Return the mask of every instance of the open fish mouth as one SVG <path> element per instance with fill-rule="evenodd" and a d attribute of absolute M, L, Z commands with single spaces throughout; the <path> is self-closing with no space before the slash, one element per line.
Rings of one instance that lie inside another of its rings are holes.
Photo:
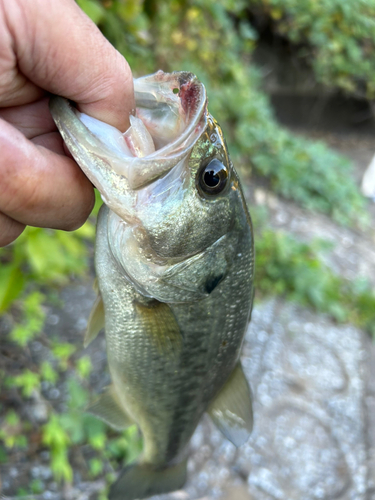
<path fill-rule="evenodd" d="M 50 109 L 53 117 L 70 151 L 85 173 L 102 194 L 106 203 L 116 212 L 116 208 L 108 203 L 112 195 L 110 185 L 114 182 L 123 191 L 139 189 L 166 173 L 188 156 L 196 142 L 206 127 L 207 101 L 205 87 L 192 73 L 184 72 L 166 73 L 159 71 L 154 74 L 134 80 L 136 107 L 135 116 L 130 116 L 131 126 L 124 134 L 115 128 L 80 112 L 65 99 L 55 96 L 51 98 Z"/>

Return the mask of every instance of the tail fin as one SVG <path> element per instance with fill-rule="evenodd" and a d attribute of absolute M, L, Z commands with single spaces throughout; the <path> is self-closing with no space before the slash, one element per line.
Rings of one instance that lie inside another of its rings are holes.
<path fill-rule="evenodd" d="M 120 475 L 116 482 L 111 486 L 108 498 L 111 500 L 140 500 L 158 494 L 167 493 L 182 488 L 186 480 L 186 470 L 187 460 L 172 466 L 166 466 L 163 468 L 157 468 L 148 464 L 137 464 L 126 467 Z"/>

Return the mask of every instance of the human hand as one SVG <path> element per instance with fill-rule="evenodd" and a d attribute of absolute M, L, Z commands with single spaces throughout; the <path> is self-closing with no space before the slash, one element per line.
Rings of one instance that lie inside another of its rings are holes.
<path fill-rule="evenodd" d="M 80 110 L 125 131 L 129 125 L 129 115 L 134 106 L 133 83 L 130 69 L 124 58 L 114 49 L 88 17 L 82 12 L 73 0 L 0 0 L 0 246 L 4 246 L 16 239 L 27 225 L 72 230 L 80 226 L 87 218 L 93 206 L 94 194 L 92 185 L 71 157 L 66 154 L 62 139 L 57 130 L 48 109 L 48 92 L 63 96 L 76 102 Z"/>

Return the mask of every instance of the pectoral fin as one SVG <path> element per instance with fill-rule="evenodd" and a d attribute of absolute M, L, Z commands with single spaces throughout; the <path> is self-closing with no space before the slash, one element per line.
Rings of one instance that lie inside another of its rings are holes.
<path fill-rule="evenodd" d="M 94 304 L 89 317 L 84 339 L 84 346 L 85 348 L 95 339 L 102 328 L 104 328 L 105 319 L 104 312 L 104 306 L 102 298 L 100 294 L 99 294 Z"/>
<path fill-rule="evenodd" d="M 114 386 L 109 386 L 103 394 L 92 404 L 86 408 L 87 412 L 92 414 L 99 418 L 112 427 L 117 430 L 122 430 L 134 424 L 134 422 L 126 413 L 122 407 L 115 392 Z"/>
<path fill-rule="evenodd" d="M 208 411 L 209 414 L 215 424 L 228 440 L 238 447 L 245 443 L 248 439 L 251 433 L 253 425 L 253 417 L 250 387 L 243 372 L 241 364 L 238 363 L 228 380 L 215 399 L 211 404 Z"/>
<path fill-rule="evenodd" d="M 134 307 L 137 314 L 144 333 L 157 348 L 160 354 L 169 358 L 174 358 L 178 357 L 181 351 L 182 341 L 182 337 L 180 329 L 175 317 L 172 311 L 168 305 L 155 300 L 148 305 L 135 302 Z"/>

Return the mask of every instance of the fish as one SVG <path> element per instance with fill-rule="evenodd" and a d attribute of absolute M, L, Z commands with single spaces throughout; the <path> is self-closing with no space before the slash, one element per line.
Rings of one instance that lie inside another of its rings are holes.
<path fill-rule="evenodd" d="M 95 262 L 98 296 L 89 318 L 85 341 L 87 346 L 104 326 L 109 369 L 112 383 L 87 410 L 120 431 L 136 423 L 143 436 L 143 451 L 138 461 L 125 467 L 110 489 L 109 500 L 135 500 L 180 489 L 185 484 L 189 442 L 203 414 L 207 412 L 218 429 L 237 447 L 248 441 L 253 425 L 251 389 L 242 369 L 240 355 L 253 304 L 254 248 L 252 224 L 238 176 L 229 155 L 222 129 L 208 111 L 205 87 L 194 74 L 188 72 L 158 73 L 133 80 L 137 111 L 130 117 L 131 127 L 125 133 L 80 112 L 63 97 L 53 96 L 50 102 L 51 113 L 68 149 L 82 170 L 100 192 L 104 202 L 98 216 L 95 249 Z"/>

